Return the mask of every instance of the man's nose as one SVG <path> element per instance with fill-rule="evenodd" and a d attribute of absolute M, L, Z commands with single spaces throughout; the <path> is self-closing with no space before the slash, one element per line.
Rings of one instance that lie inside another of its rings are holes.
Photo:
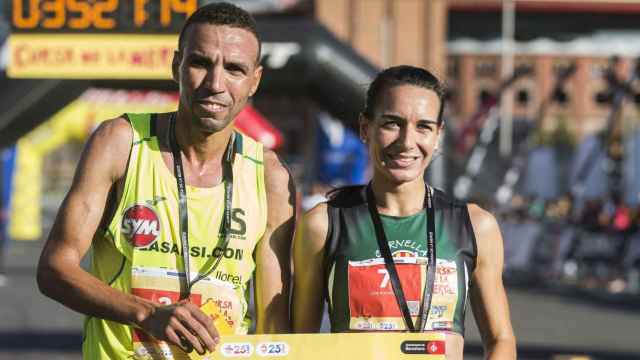
<path fill-rule="evenodd" d="M 213 93 L 219 93 L 224 92 L 224 70 L 221 64 L 216 64 L 210 68 L 205 79 L 205 85 L 207 89 Z"/>

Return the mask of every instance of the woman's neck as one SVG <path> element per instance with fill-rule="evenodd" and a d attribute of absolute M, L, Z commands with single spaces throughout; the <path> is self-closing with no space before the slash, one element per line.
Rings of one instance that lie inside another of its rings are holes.
<path fill-rule="evenodd" d="M 378 210 L 381 214 L 393 216 L 407 216 L 415 214 L 421 211 L 424 207 L 425 189 L 424 179 L 421 177 L 411 182 L 403 183 L 399 185 L 390 183 L 381 179 L 374 178 L 372 181 L 372 188 L 375 198 Z"/>

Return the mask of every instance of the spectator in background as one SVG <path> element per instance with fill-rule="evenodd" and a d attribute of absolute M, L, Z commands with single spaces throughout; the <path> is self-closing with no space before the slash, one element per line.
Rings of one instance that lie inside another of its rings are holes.
<path fill-rule="evenodd" d="M 307 210 L 319 203 L 326 200 L 325 194 L 333 188 L 341 186 L 360 184 L 365 183 L 367 179 L 368 159 L 366 147 L 357 135 L 350 129 L 345 127 L 341 121 L 332 117 L 328 113 L 324 112 L 318 115 L 318 122 L 315 151 L 314 176 L 310 191 L 302 202 L 303 210 Z"/>

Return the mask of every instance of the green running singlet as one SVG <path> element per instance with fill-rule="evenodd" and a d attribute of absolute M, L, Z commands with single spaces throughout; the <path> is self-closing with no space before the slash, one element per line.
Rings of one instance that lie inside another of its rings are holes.
<path fill-rule="evenodd" d="M 326 285 L 332 332 L 357 331 L 406 331 L 406 326 L 392 289 L 389 277 L 376 240 L 374 227 L 367 207 L 365 186 L 340 188 L 328 202 L 329 224 L 326 254 Z M 428 321 L 423 330 L 451 331 L 464 335 L 464 320 L 471 275 L 474 269 L 477 252 L 475 238 L 466 204 L 449 198 L 441 191 L 434 189 L 434 198 L 436 234 L 436 275 Z M 416 214 L 402 217 L 380 215 L 413 321 L 415 321 L 419 311 L 426 279 L 427 250 L 426 243 L 426 215 L 424 210 Z"/>

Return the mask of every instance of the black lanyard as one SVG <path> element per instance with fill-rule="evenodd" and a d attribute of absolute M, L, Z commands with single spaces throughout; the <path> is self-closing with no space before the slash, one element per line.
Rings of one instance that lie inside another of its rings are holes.
<path fill-rule="evenodd" d="M 174 112 L 170 119 L 170 143 L 174 164 L 174 175 L 176 179 L 178 192 L 179 212 L 179 226 L 181 246 L 183 262 L 185 270 L 185 279 L 184 286 L 181 290 L 181 299 L 187 299 L 190 295 L 192 286 L 197 282 L 205 278 L 215 270 L 219 264 L 228 245 L 231 223 L 231 214 L 233 190 L 233 179 L 232 162 L 234 154 L 233 147 L 234 146 L 235 132 L 231 137 L 227 146 L 223 160 L 223 177 L 225 189 L 224 214 L 222 230 L 222 234 L 224 238 L 222 249 L 219 254 L 210 270 L 197 276 L 193 281 L 191 281 L 190 266 L 190 260 L 188 238 L 188 213 L 186 187 L 186 183 L 183 170 L 181 154 L 177 141 L 175 128 L 176 116 Z"/>
<path fill-rule="evenodd" d="M 424 205 L 427 224 L 426 228 L 427 234 L 427 256 L 428 260 L 427 269 L 427 282 L 423 291 L 422 301 L 416 324 L 413 323 L 407 302 L 400 281 L 397 271 L 375 201 L 375 197 L 370 182 L 366 189 L 368 207 L 375 229 L 378 245 L 385 262 L 385 266 L 388 272 L 397 303 L 402 312 L 406 327 L 412 332 L 421 332 L 424 328 L 427 322 L 429 313 L 435 280 L 436 260 L 435 237 L 435 225 L 433 199 L 430 188 L 426 186 Z"/>

